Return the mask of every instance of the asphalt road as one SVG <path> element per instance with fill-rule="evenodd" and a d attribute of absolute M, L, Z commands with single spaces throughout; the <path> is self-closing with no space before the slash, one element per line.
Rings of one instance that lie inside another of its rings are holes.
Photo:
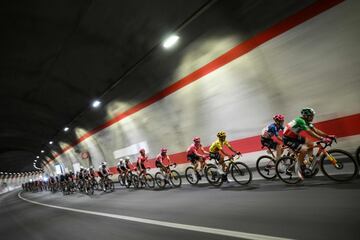
<path fill-rule="evenodd" d="M 299 186 L 289 186 L 277 181 L 268 181 L 260 180 L 254 181 L 248 186 L 240 186 L 233 183 L 228 183 L 219 188 L 215 188 L 206 184 L 196 186 L 184 185 L 178 189 L 152 190 L 142 190 L 124 189 L 117 186 L 116 192 L 110 193 L 96 192 L 94 196 L 87 196 L 79 193 L 65 197 L 60 193 L 53 194 L 48 192 L 34 193 L 19 193 L 23 198 L 40 203 L 70 208 L 66 210 L 36 204 L 25 201 L 18 196 L 19 191 L 14 191 L 0 196 L 0 239 L 7 239 L 47 240 L 66 239 L 157 239 L 263 239 L 267 236 L 297 239 L 360 239 L 360 232 L 357 228 L 360 222 L 360 179 L 344 184 L 339 184 L 319 177 L 314 179 L 308 179 Z M 79 213 L 79 209 L 88 211 Z M 248 236 L 244 233 L 257 234 Z M 131 220 L 127 217 L 137 217 Z M 221 230 L 231 230 L 231 233 Z M 171 226 L 164 226 L 169 222 Z M 207 227 L 204 232 L 202 227 Z M 156 221 L 143 222 L 150 220 Z"/>

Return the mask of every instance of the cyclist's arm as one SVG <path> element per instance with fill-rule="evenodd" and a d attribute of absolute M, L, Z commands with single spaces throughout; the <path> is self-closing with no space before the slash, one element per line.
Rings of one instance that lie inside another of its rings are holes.
<path fill-rule="evenodd" d="M 218 150 L 224 155 L 230 157 L 232 156 L 227 153 L 222 149 Z"/>
<path fill-rule="evenodd" d="M 329 135 L 314 127 L 310 130 L 312 130 L 318 135 L 324 137 L 328 137 Z"/>
<path fill-rule="evenodd" d="M 201 149 L 204 154 L 209 154 L 209 152 L 207 152 L 202 146 Z"/>
<path fill-rule="evenodd" d="M 309 130 L 305 130 L 309 135 L 313 137 L 318 139 L 322 139 L 322 136 L 318 135 L 316 132 L 311 129 L 307 129 Z"/>
<path fill-rule="evenodd" d="M 227 144 L 228 148 L 234 153 L 236 154 L 240 154 L 241 156 L 241 153 L 240 152 L 235 150 L 228 142 Z"/>

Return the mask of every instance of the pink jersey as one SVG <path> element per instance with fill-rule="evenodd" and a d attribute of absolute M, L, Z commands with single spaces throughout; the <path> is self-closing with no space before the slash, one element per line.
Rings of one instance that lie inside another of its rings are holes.
<path fill-rule="evenodd" d="M 196 146 L 194 142 L 193 144 L 189 146 L 187 150 L 187 154 L 190 155 L 194 154 L 201 157 L 201 153 L 200 155 L 198 151 L 201 150 L 202 150 L 202 146 L 200 143 L 199 146 Z"/>
<path fill-rule="evenodd" d="M 138 158 L 137 162 L 140 164 L 140 163 L 144 164 L 143 163 L 148 160 L 148 156 L 145 155 L 145 156 L 140 155 Z"/>
<path fill-rule="evenodd" d="M 170 159 L 168 155 L 164 156 L 163 156 L 160 154 L 158 154 L 156 158 L 156 161 L 160 162 L 165 165 L 166 164 L 170 164 Z M 165 163 L 164 161 L 165 159 Z"/>

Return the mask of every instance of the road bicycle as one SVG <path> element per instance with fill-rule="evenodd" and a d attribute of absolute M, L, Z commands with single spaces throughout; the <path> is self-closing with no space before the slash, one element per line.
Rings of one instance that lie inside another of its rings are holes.
<path fill-rule="evenodd" d="M 185 177 L 188 182 L 192 185 L 196 185 L 199 181 L 200 180 L 196 170 L 195 169 L 194 164 L 188 166 L 185 171 Z M 204 158 L 205 164 L 201 172 L 205 174 L 202 175 L 205 175 L 206 169 L 211 166 L 215 166 L 214 164 L 206 162 L 211 159 L 208 156 L 205 160 Z M 201 174 L 200 172 L 198 173 Z"/>
<path fill-rule="evenodd" d="M 259 174 L 264 178 L 270 180 L 275 179 L 277 175 L 276 174 L 276 161 L 275 150 L 272 149 L 266 146 L 261 147 L 263 148 L 267 148 L 267 152 L 271 155 L 263 155 L 258 158 L 256 162 L 256 168 Z M 288 156 L 294 155 L 293 151 L 287 147 L 283 145 L 283 155 Z"/>
<path fill-rule="evenodd" d="M 164 187 L 168 184 L 171 185 L 175 187 L 180 187 L 182 183 L 181 177 L 179 173 L 175 170 L 174 169 L 170 169 L 170 167 L 172 167 L 176 168 L 176 163 L 170 165 L 165 167 L 164 171 L 160 171 L 155 174 L 155 181 L 159 188 L 166 188 Z"/>
<path fill-rule="evenodd" d="M 330 179 L 338 182 L 342 182 L 349 181 L 355 178 L 358 174 L 358 166 L 355 160 L 349 152 L 339 149 L 333 149 L 327 150 L 332 144 L 334 141 L 336 144 L 336 139 L 332 138 L 331 142 L 318 141 L 314 143 L 314 152 L 316 152 L 313 159 L 308 159 L 304 162 L 306 167 L 303 171 L 304 178 L 310 178 L 314 176 L 318 173 L 320 169 L 323 174 Z M 296 154 L 295 156 L 285 156 L 279 159 L 279 160 L 276 164 L 276 172 L 278 177 L 284 182 L 290 184 L 296 184 L 302 181 L 297 172 L 298 172 L 299 168 Z"/>
<path fill-rule="evenodd" d="M 208 181 L 211 185 L 217 186 L 221 186 L 226 178 L 223 178 L 224 173 L 226 176 L 230 173 L 235 182 L 241 185 L 245 185 L 249 184 L 252 180 L 252 173 L 248 166 L 244 163 L 237 160 L 241 157 L 237 153 L 224 161 L 227 163 L 227 171 L 225 172 L 222 171 L 222 167 L 219 163 L 217 159 L 214 159 L 216 163 L 216 165 L 209 166 L 206 168 L 205 175 Z"/>

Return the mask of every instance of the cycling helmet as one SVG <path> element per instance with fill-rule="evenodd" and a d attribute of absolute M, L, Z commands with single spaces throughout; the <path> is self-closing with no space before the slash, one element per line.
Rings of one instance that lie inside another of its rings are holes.
<path fill-rule="evenodd" d="M 89 169 L 92 170 L 93 168 L 93 166 L 90 166 Z"/>
<path fill-rule="evenodd" d="M 305 107 L 307 108 L 303 108 L 301 111 L 301 115 L 304 116 L 313 116 L 315 115 L 315 111 L 311 108 L 309 107 Z"/>
<path fill-rule="evenodd" d="M 125 157 L 125 161 L 129 161 L 131 159 L 128 157 L 129 156 Z"/>
<path fill-rule="evenodd" d="M 84 170 L 84 167 L 82 166 L 81 165 L 80 170 Z"/>
<path fill-rule="evenodd" d="M 143 153 L 144 154 L 145 153 L 145 149 L 143 148 L 142 147 L 139 151 L 139 153 Z"/>
<path fill-rule="evenodd" d="M 200 137 L 194 137 L 193 140 L 195 143 L 200 143 Z"/>
<path fill-rule="evenodd" d="M 161 153 L 166 153 L 167 151 L 167 149 L 165 148 L 161 148 Z"/>
<path fill-rule="evenodd" d="M 284 121 L 284 115 L 280 114 L 277 114 L 273 116 L 273 120 L 276 121 Z"/>
<path fill-rule="evenodd" d="M 101 164 L 102 166 L 106 166 L 108 164 L 106 162 L 102 162 Z"/>
<path fill-rule="evenodd" d="M 217 133 L 217 137 L 221 138 L 222 137 L 226 137 L 226 132 L 224 131 L 220 131 Z"/>

